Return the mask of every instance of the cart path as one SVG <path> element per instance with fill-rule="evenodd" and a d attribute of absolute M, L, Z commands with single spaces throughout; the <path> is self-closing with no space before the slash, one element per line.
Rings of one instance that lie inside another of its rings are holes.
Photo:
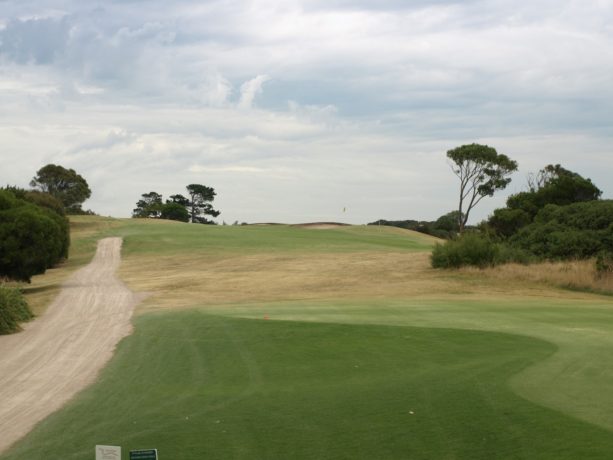
<path fill-rule="evenodd" d="M 25 326 L 24 331 L 13 335 L 0 336 L 0 453 L 28 433 L 36 424 L 61 407 L 76 394 L 94 381 L 98 373 L 110 359 L 118 342 L 131 332 L 131 318 L 134 307 L 142 297 L 133 293 L 114 275 L 121 262 L 121 238 L 106 238 L 99 241 L 95 256 L 90 264 L 74 273 L 63 286 L 61 292 L 43 315 Z"/>

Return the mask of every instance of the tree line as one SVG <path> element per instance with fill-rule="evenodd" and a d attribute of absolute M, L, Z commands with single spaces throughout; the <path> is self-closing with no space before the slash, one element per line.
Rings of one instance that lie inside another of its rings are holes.
<path fill-rule="evenodd" d="M 406 220 L 389 220 L 381 219 L 374 222 L 368 223 L 368 225 L 386 225 L 411 230 L 430 235 L 443 239 L 454 239 L 459 233 L 459 211 L 452 211 L 441 216 L 434 221 L 424 221 L 408 219 Z"/>
<path fill-rule="evenodd" d="M 216 195 L 214 188 L 199 184 L 191 184 L 186 187 L 188 198 L 180 194 L 171 195 L 164 203 L 162 195 L 154 191 L 142 194 L 141 199 L 137 201 L 136 206 L 132 213 L 132 218 L 143 218 L 164 219 L 203 224 L 215 224 L 215 222 L 206 216 L 216 217 L 221 213 L 214 209 L 212 204 Z"/>
<path fill-rule="evenodd" d="M 613 260 L 613 201 L 600 199 L 603 192 L 590 180 L 557 164 L 551 164 L 528 176 L 527 190 L 512 195 L 507 199 L 505 207 L 497 209 L 485 220 L 472 229 L 465 231 L 469 213 L 484 197 L 492 196 L 495 191 L 504 189 L 510 181 L 509 175 L 517 169 L 517 163 L 488 146 L 469 144 L 446 152 L 453 170 L 460 180 L 458 219 L 459 237 L 443 245 L 436 245 L 432 255 L 432 266 L 437 267 L 458 267 L 464 265 L 485 266 L 508 262 L 527 262 L 545 260 L 581 259 L 598 257 L 598 267 L 610 267 Z"/>

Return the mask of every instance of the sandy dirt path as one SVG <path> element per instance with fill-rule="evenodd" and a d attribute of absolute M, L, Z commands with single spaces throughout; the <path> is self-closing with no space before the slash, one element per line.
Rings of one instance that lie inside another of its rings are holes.
<path fill-rule="evenodd" d="M 78 392 L 94 381 L 98 372 L 110 359 L 117 343 L 132 330 L 130 320 L 134 307 L 140 298 L 132 292 L 114 275 L 120 264 L 121 238 L 107 238 L 99 241 L 96 254 L 91 263 L 73 274 L 44 315 L 27 325 L 22 333 L 0 337 L 0 453 L 28 433 L 36 423 L 58 409 Z"/>

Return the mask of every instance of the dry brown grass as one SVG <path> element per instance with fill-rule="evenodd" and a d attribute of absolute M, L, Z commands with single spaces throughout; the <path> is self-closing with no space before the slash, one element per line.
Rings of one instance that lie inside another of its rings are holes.
<path fill-rule="evenodd" d="M 161 258 L 129 258 L 125 260 L 120 271 L 120 276 L 133 290 L 150 292 L 152 296 L 145 306 L 151 308 L 184 307 L 196 304 L 207 305 L 230 303 L 346 298 L 385 297 L 400 293 L 415 295 L 426 295 L 440 283 L 429 266 L 427 253 L 393 253 L 389 254 L 367 253 L 351 253 L 347 254 L 302 254 L 284 255 L 262 254 L 217 258 L 202 256 L 176 256 Z"/>
<path fill-rule="evenodd" d="M 196 305 L 208 306 L 227 304 L 312 300 L 425 299 L 496 299 L 545 297 L 566 298 L 584 298 L 587 294 L 562 291 L 531 277 L 517 277 L 510 279 L 493 271 L 443 271 L 430 268 L 429 253 L 351 253 L 347 254 L 294 254 L 290 255 L 258 254 L 228 257 L 186 255 L 167 257 L 138 256 L 125 258 L 119 274 L 135 292 L 149 292 L 150 298 L 139 307 L 142 311 L 161 308 L 184 308 Z"/>
<path fill-rule="evenodd" d="M 510 283 L 522 282 L 527 283 L 538 283 L 554 287 L 558 287 L 589 291 L 598 293 L 609 294 L 613 293 L 613 276 L 599 276 L 595 268 L 594 260 L 582 260 L 580 261 L 548 262 L 528 265 L 514 264 L 507 264 L 482 270 L 471 268 L 465 268 L 460 271 L 471 276 L 480 275 L 499 282 Z"/>

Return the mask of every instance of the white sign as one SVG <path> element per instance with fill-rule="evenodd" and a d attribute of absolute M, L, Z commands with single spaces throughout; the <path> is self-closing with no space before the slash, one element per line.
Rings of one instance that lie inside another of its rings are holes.
<path fill-rule="evenodd" d="M 115 446 L 96 445 L 96 455 L 95 460 L 121 460 L 121 447 Z"/>

